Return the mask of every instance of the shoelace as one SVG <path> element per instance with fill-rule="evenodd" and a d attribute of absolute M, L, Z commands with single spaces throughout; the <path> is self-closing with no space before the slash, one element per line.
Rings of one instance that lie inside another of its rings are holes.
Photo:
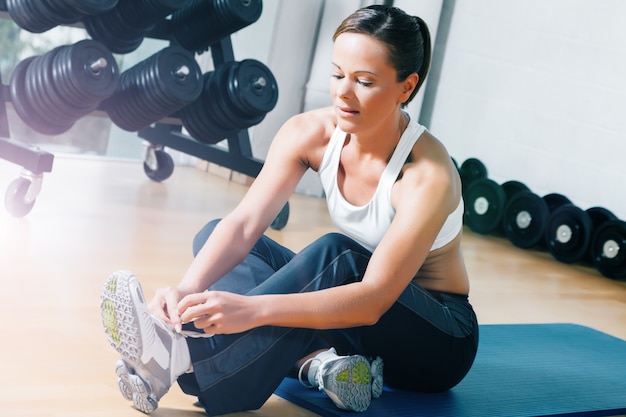
<path fill-rule="evenodd" d="M 182 330 L 178 333 L 185 337 L 192 338 L 209 338 L 214 336 L 214 334 L 210 333 L 199 332 L 188 330 Z"/>

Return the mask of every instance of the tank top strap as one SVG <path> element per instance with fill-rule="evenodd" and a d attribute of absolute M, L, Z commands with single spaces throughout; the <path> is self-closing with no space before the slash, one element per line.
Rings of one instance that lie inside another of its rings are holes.
<path fill-rule="evenodd" d="M 403 166 L 415 144 L 423 132 L 426 130 L 425 127 L 411 120 L 410 120 L 397 145 L 386 167 L 380 180 L 381 181 L 380 188 L 386 190 L 391 194 L 391 186 L 397 179 Z"/>

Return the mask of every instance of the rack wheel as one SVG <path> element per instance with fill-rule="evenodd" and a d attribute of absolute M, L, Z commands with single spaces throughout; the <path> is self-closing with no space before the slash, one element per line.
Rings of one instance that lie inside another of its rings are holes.
<path fill-rule="evenodd" d="M 270 226 L 271 229 L 278 230 L 282 230 L 286 225 L 288 221 L 290 210 L 289 206 L 289 202 L 287 202 L 273 221 Z"/>
<path fill-rule="evenodd" d="M 170 154 L 169 154 L 162 149 L 149 149 L 148 151 L 143 165 L 145 174 L 152 180 L 156 182 L 162 182 L 171 176 L 174 170 L 174 161 Z"/>
<path fill-rule="evenodd" d="M 5 196 L 5 207 L 10 214 L 15 217 L 22 217 L 27 215 L 32 209 L 35 202 L 35 198 L 29 197 L 29 190 L 32 184 L 30 180 L 25 178 L 18 178 L 10 183 Z"/>

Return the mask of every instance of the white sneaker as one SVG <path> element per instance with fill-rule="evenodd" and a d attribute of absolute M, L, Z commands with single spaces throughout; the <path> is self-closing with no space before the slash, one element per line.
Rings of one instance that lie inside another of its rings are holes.
<path fill-rule="evenodd" d="M 125 398 L 133 402 L 134 407 L 145 413 L 150 413 L 158 407 L 158 402 L 180 375 L 188 371 L 191 366 L 189 350 L 184 337 L 176 332 L 150 313 L 140 284 L 133 274 L 127 271 L 119 271 L 112 274 L 104 284 L 101 295 L 101 318 L 108 341 L 122 357 L 115 365 L 120 390 Z"/>
<path fill-rule="evenodd" d="M 379 356 L 371 362 L 361 355 L 337 356 L 335 348 L 326 351 L 309 360 L 310 364 L 308 375 L 309 386 L 316 387 L 321 391 L 326 393 L 336 406 L 341 409 L 359 412 L 365 411 L 369 406 L 372 399 L 380 397 L 383 390 L 383 361 Z M 300 382 L 307 386 L 299 375 Z"/>

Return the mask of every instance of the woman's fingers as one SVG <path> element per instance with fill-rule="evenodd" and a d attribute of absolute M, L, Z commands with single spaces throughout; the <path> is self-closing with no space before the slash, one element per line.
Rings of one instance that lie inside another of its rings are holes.
<path fill-rule="evenodd" d="M 178 307 L 179 297 L 179 293 L 175 289 L 171 289 L 164 293 L 165 305 L 165 311 L 170 320 L 170 323 L 173 325 L 176 332 L 180 332 L 182 329 L 182 322 L 180 318 Z"/>
<path fill-rule="evenodd" d="M 165 299 L 163 293 L 161 289 L 158 289 L 155 295 L 148 305 L 150 312 L 158 318 L 166 322 L 169 322 L 169 318 L 167 316 L 165 306 Z"/>
<path fill-rule="evenodd" d="M 198 319 L 211 315 L 210 307 L 208 302 L 211 296 L 210 292 L 206 291 L 201 293 L 197 293 L 185 296 L 177 305 L 180 320 L 184 323 L 194 322 Z M 199 326 L 202 323 L 198 323 Z"/>
<path fill-rule="evenodd" d="M 162 288 L 157 290 L 154 297 L 149 304 L 149 308 L 151 313 L 166 323 L 171 324 L 177 332 L 181 332 L 182 324 L 178 310 L 178 303 L 180 295 L 176 288 Z"/>
<path fill-rule="evenodd" d="M 204 329 L 205 333 L 220 334 L 229 334 L 241 332 L 249 329 L 255 327 L 253 319 L 254 312 L 254 308 L 251 302 L 252 298 L 242 295 L 227 292 L 215 291 L 207 291 L 186 296 L 177 304 L 181 319 L 183 323 L 194 322 L 195 328 Z"/>

